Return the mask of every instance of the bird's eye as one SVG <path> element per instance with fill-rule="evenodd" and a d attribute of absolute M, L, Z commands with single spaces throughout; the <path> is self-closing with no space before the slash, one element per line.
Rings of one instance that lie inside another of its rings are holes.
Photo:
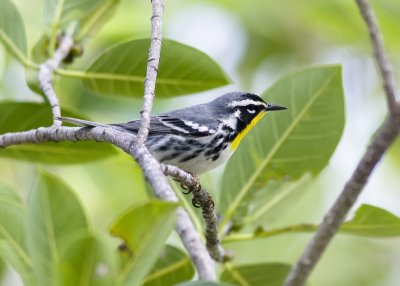
<path fill-rule="evenodd" d="M 254 114 L 255 113 L 255 109 L 254 109 L 250 108 L 252 109 L 247 109 L 247 112 L 251 114 Z"/>

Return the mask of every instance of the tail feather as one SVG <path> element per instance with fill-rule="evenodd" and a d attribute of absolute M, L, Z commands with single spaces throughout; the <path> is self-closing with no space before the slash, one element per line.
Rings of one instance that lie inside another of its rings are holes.
<path fill-rule="evenodd" d="M 58 119 L 64 122 L 70 123 L 78 126 L 89 127 L 109 127 L 110 125 L 86 120 L 74 118 L 68 117 L 59 117 Z"/>

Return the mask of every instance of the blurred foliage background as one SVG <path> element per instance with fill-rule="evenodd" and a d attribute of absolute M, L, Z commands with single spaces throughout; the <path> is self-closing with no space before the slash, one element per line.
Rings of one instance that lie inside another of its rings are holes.
<path fill-rule="evenodd" d="M 165 4 L 164 37 L 190 45 L 206 53 L 221 65 L 233 82 L 228 86 L 207 92 L 169 99 L 155 99 L 154 113 L 207 101 L 227 91 L 242 90 L 260 93 L 288 72 L 314 64 L 342 63 L 346 106 L 346 122 L 344 134 L 329 164 L 301 200 L 293 199 L 293 205 L 278 217 L 283 222 L 288 218 L 317 223 L 335 199 L 363 153 L 365 145 L 386 114 L 386 107 L 380 80 L 373 61 L 366 28 L 353 1 L 283 0 L 216 1 L 166 0 Z M 75 189 L 95 228 L 106 232 L 115 214 L 148 196 L 140 170 L 126 154 L 120 153 L 102 161 L 78 165 L 48 166 L 41 167 L 61 177 Z M 400 280 L 400 238 L 378 239 L 363 238 L 341 234 L 335 238 L 311 277 L 312 285 L 342 286 L 369 285 L 395 286 Z M 102 96 L 84 89 L 80 80 L 66 78 L 55 81 L 61 105 L 100 122 L 119 122 L 137 118 L 142 105 L 141 98 Z M 86 70 L 98 53 L 129 39 L 149 37 L 151 8 L 149 2 L 121 0 L 113 17 L 85 48 L 85 56 L 74 63 L 72 68 Z M 400 141 L 398 140 L 381 162 L 357 204 L 367 203 L 382 207 L 400 217 Z M 231 243 L 225 246 L 235 251 L 235 263 L 276 262 L 292 263 L 300 255 L 311 234 L 288 234 L 267 239 L 249 241 L 247 245 Z M 387 48 L 398 82 L 400 81 L 400 2 L 396 0 L 375 0 L 371 1 L 379 19 Z M 22 66 L 4 52 L 0 45 L 0 100 L 41 101 L 40 97 L 28 88 Z M 0 163 L 0 180 L 19 191 L 24 198 L 28 195 L 36 179 L 38 170 L 34 164 L 1 158 Z M 43 0 L 14 0 L 24 20 L 30 51 L 48 28 L 43 20 Z M 201 177 L 204 184 L 214 192 L 218 192 L 223 167 Z M 12 272 L 6 271 L 3 285 L 17 285 L 21 283 Z"/>

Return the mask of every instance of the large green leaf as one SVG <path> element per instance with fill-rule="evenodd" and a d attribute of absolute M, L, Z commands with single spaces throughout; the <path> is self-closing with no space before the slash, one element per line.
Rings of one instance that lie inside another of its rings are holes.
<path fill-rule="evenodd" d="M 89 234 L 78 238 L 69 244 L 61 256 L 58 270 L 59 270 L 58 276 L 59 282 L 57 285 L 63 285 L 68 286 L 73 285 L 92 286 L 105 286 L 114 285 L 116 272 L 116 257 L 115 248 L 112 248 L 112 244 L 108 243 L 103 239 L 98 238 Z"/>
<path fill-rule="evenodd" d="M 30 280 L 32 268 L 32 262 L 30 257 L 29 257 L 25 241 L 25 229 L 26 225 L 25 220 L 26 208 L 19 197 L 14 191 L 4 184 L 0 183 L 0 256 L 15 269 L 26 283 Z"/>
<path fill-rule="evenodd" d="M 145 278 L 143 286 L 169 286 L 175 285 L 180 282 L 185 281 L 191 280 L 194 274 L 194 269 L 191 261 L 187 255 L 179 249 L 170 245 L 166 245 L 161 252 L 158 260 L 149 275 Z"/>
<path fill-rule="evenodd" d="M 27 43 L 24 25 L 21 17 L 19 13 L 13 3 L 9 0 L 0 0 L 0 39 L 8 50 L 18 59 L 23 62 L 26 62 L 27 54 Z"/>
<path fill-rule="evenodd" d="M 11 146 L 6 148 L 0 149 L 0 157 L 4 157 L 48 164 L 64 164 L 79 163 L 101 159 L 115 154 L 115 150 L 110 144 L 91 142 L 63 142 L 59 143 L 26 144 Z M 51 110 L 49 106 L 44 104 L 21 102 L 2 102 L 0 105 L 0 134 L 11 132 L 18 132 L 45 126 L 50 126 L 52 123 Z M 77 117 L 82 118 L 66 109 L 61 112 L 66 116 Z"/>
<path fill-rule="evenodd" d="M 117 285 L 139 285 L 143 280 L 145 276 L 151 269 L 158 257 L 165 241 L 174 227 L 176 216 L 176 212 L 177 204 L 168 202 L 164 202 L 156 200 L 152 200 L 139 204 L 133 207 L 116 220 L 110 230 L 112 234 L 121 238 L 124 242 L 127 248 L 125 252 L 128 256 L 118 275 L 117 280 Z"/>
<path fill-rule="evenodd" d="M 385 237 L 400 236 L 400 218 L 391 213 L 386 210 L 368 204 L 364 204 L 358 208 L 353 219 L 342 224 L 340 231 L 345 232 L 351 234 L 372 237 Z"/>
<path fill-rule="evenodd" d="M 39 285 L 55 285 L 56 281 L 56 273 L 61 253 L 68 243 L 71 238 L 78 233 L 88 231 L 87 220 L 80 203 L 70 188 L 63 182 L 57 178 L 45 173 L 41 173 L 31 196 L 28 209 L 27 228 L 28 248 L 32 259 L 37 281 Z"/>
<path fill-rule="evenodd" d="M 277 82 L 261 96 L 268 102 L 280 105 L 286 106 L 289 110 L 270 113 L 252 130 L 228 164 L 224 171 L 220 203 L 221 209 L 224 213 L 224 224 L 233 217 L 238 208 L 245 207 L 253 192 L 264 186 L 271 178 L 291 180 L 296 179 L 305 173 L 318 174 L 328 162 L 341 136 L 344 126 L 344 105 L 340 66 L 335 65 L 309 68 L 289 75 Z"/>
<path fill-rule="evenodd" d="M 219 66 L 210 58 L 205 54 L 193 48 L 174 41 L 165 39 L 162 46 L 160 62 L 156 88 L 157 96 L 173 96 L 202 91 L 225 85 L 230 82 L 227 77 Z M 143 96 L 144 84 L 148 55 L 148 50 L 150 46 L 149 38 L 127 42 L 115 47 L 104 53 L 92 64 L 83 77 L 84 86 L 99 93 L 105 94 L 133 96 Z"/>
<path fill-rule="evenodd" d="M 290 269 L 290 265 L 279 263 L 261 263 L 263 264 L 246 265 L 240 266 L 236 266 L 228 265 L 225 270 L 222 274 L 220 279 L 221 281 L 233 283 L 237 285 L 244 286 L 282 286 L 288 273 Z"/>

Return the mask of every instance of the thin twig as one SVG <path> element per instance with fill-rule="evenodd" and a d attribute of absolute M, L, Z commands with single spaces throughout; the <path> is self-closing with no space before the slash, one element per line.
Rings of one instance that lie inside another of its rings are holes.
<path fill-rule="evenodd" d="M 52 78 L 54 71 L 58 68 L 61 63 L 68 55 L 73 45 L 73 40 L 70 35 L 66 35 L 61 38 L 59 46 L 56 51 L 53 57 L 47 60 L 47 61 L 40 65 L 40 67 L 38 75 L 38 79 L 40 87 L 50 104 L 52 110 L 53 120 L 53 126 L 61 126 L 62 122 L 58 119 L 61 115 L 60 105 L 53 86 Z"/>
<path fill-rule="evenodd" d="M 362 14 L 370 32 L 371 39 L 375 52 L 375 56 L 380 68 L 387 100 L 390 112 L 388 117 L 377 132 L 351 177 L 347 182 L 342 192 L 331 208 L 325 216 L 317 231 L 299 259 L 293 267 L 286 280 L 285 286 L 299 286 L 304 285 L 309 275 L 325 250 L 333 237 L 337 232 L 346 215 L 354 204 L 362 191 L 377 164 L 392 143 L 397 139 L 400 132 L 400 104 L 396 103 L 395 85 L 390 65 L 387 60 L 383 47 L 382 37 L 371 8 L 366 0 L 356 0 Z"/>
<path fill-rule="evenodd" d="M 148 57 L 146 78 L 144 84 L 144 90 L 145 88 L 144 97 L 144 101 L 143 108 L 141 112 L 141 123 L 140 128 L 138 132 L 138 144 L 144 146 L 149 132 L 150 120 L 150 115 L 155 95 L 155 91 L 156 79 L 158 71 L 160 56 L 162 40 L 162 19 L 164 7 L 163 4 L 163 0 L 152 0 L 152 11 L 153 13 L 151 19 L 152 26 L 151 31 L 151 40 L 149 52 Z"/>
<path fill-rule="evenodd" d="M 118 147 L 136 159 L 142 168 L 147 179 L 159 198 L 170 201 L 177 201 L 176 197 L 161 169 L 153 166 L 160 166 L 159 162 L 154 162 L 155 159 L 137 148 L 136 139 L 135 135 L 109 127 L 82 128 L 78 127 L 63 127 L 51 126 L 53 127 L 41 128 L 22 132 L 10 133 L 0 135 L 0 148 L 4 148 L 13 145 L 33 143 L 71 141 L 69 142 L 94 140 L 100 142 L 108 142 Z M 211 281 L 216 281 L 216 275 L 214 265 L 207 251 L 205 246 L 188 215 L 183 209 L 179 208 L 177 214 L 178 215 L 176 229 L 195 266 L 200 279 Z"/>
<path fill-rule="evenodd" d="M 388 107 L 390 112 L 394 112 L 398 104 L 396 101 L 396 87 L 391 64 L 388 60 L 384 47 L 383 37 L 378 24 L 376 17 L 367 0 L 356 0 L 361 14 L 363 17 L 368 29 L 376 61 L 379 67 L 384 86 Z"/>
<path fill-rule="evenodd" d="M 210 194 L 202 188 L 198 178 L 174 166 L 162 164 L 162 168 L 165 174 L 170 176 L 179 181 L 184 189 L 188 190 L 188 192 L 193 194 L 193 199 L 192 201 L 193 205 L 202 209 L 202 215 L 204 219 L 206 228 L 205 232 L 206 244 L 208 252 L 213 259 L 218 262 L 226 261 L 231 259 L 231 255 L 222 248 L 218 235 L 218 222 L 217 217 L 214 211 L 214 202 Z"/>

